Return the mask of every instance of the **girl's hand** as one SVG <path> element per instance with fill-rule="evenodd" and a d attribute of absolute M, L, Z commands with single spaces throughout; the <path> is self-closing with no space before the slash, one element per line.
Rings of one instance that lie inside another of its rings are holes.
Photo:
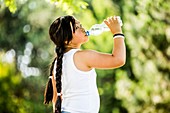
<path fill-rule="evenodd" d="M 113 17 L 113 16 L 109 17 L 108 18 L 104 20 L 104 22 L 110 29 L 110 30 L 113 34 L 122 33 L 121 25 L 120 24 L 118 20 L 118 17 L 116 16 Z"/>

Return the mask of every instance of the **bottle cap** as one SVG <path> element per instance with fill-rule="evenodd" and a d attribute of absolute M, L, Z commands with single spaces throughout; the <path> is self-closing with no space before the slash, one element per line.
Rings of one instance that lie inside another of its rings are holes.
<path fill-rule="evenodd" d="M 86 36 L 89 36 L 90 34 L 90 32 L 88 31 L 86 31 Z"/>

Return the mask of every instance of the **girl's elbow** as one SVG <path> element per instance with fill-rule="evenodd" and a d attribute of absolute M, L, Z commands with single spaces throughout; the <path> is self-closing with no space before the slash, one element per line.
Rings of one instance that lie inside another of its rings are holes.
<path fill-rule="evenodd" d="M 126 62 L 126 60 L 122 60 L 121 64 L 123 65 L 121 66 L 124 66 Z"/>
<path fill-rule="evenodd" d="M 126 58 L 121 58 L 118 60 L 119 64 L 120 67 L 125 65 L 126 62 Z"/>

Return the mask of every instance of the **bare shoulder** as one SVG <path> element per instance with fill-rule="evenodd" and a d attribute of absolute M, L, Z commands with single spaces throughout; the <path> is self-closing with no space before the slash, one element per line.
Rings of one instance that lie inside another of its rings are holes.
<path fill-rule="evenodd" d="M 80 70 L 84 71 L 88 71 L 92 69 L 92 67 L 88 64 L 89 60 L 92 60 L 89 58 L 93 56 L 91 55 L 93 55 L 97 52 L 93 50 L 80 50 L 75 53 L 73 59 L 74 57 L 74 62 L 77 68 Z"/>
<path fill-rule="evenodd" d="M 98 56 L 96 55 L 103 54 L 94 50 L 80 50 L 78 51 L 77 51 L 75 55 L 77 56 L 75 57 L 77 57 L 84 61 L 88 61 L 92 59 L 92 61 L 94 57 L 95 58 Z"/>

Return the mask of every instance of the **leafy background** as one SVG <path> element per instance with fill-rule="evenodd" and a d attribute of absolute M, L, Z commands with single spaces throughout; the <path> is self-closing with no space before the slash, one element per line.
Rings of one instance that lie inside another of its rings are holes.
<path fill-rule="evenodd" d="M 49 68 L 51 62 L 54 57 L 54 46 L 49 39 L 48 33 L 48 29 L 52 21 L 59 16 L 70 14 L 79 19 L 85 28 L 89 29 L 93 24 L 100 23 L 106 18 L 113 15 L 120 15 L 123 21 L 123 31 L 126 37 L 125 39 L 127 50 L 127 61 L 124 67 L 111 70 L 96 70 L 98 75 L 97 80 L 98 88 L 101 99 L 100 113 L 166 113 L 170 112 L 170 11 L 169 0 L 118 0 L 38 0 L 0 0 L 0 113 L 52 113 L 52 106 L 43 105 L 43 94 L 45 85 L 48 78 Z M 111 53 L 112 49 L 112 35 L 110 32 L 106 32 L 98 36 L 90 36 L 90 41 L 82 46 L 82 49 L 94 49 L 103 52 Z"/>

